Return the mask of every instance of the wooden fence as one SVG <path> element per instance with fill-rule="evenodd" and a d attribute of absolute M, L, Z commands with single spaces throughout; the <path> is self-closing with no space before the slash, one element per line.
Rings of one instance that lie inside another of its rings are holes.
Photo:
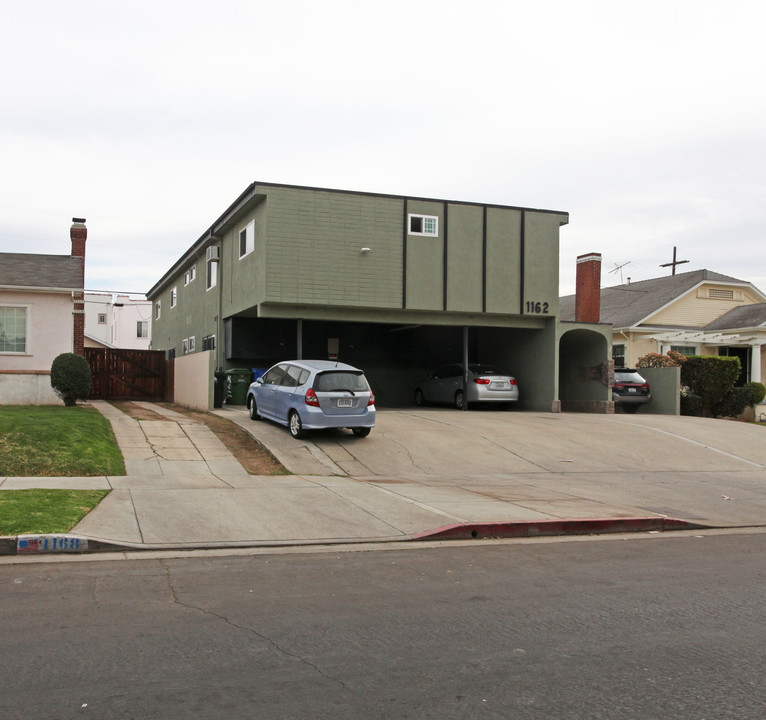
<path fill-rule="evenodd" d="M 165 400 L 172 396 L 172 365 L 166 361 L 164 351 L 93 348 L 85 348 L 85 355 L 91 368 L 92 380 L 90 399 L 137 399 L 155 401 Z"/>

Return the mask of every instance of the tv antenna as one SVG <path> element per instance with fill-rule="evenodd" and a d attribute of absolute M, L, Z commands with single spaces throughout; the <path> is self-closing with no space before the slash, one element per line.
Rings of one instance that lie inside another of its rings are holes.
<path fill-rule="evenodd" d="M 631 261 L 627 261 L 620 264 L 616 263 L 613 269 L 609 271 L 610 274 L 620 272 L 620 278 L 621 284 L 624 284 L 623 277 L 622 268 L 631 263 Z"/>

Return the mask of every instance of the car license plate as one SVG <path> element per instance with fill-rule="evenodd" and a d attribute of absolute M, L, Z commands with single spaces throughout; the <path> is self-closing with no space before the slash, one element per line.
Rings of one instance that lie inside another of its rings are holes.
<path fill-rule="evenodd" d="M 492 382 L 490 388 L 496 390 L 506 390 L 510 389 L 510 386 L 508 382 Z"/>
<path fill-rule="evenodd" d="M 630 387 L 632 388 L 628 388 L 628 392 L 631 393 L 636 393 L 638 389 Z"/>
<path fill-rule="evenodd" d="M 349 408 L 353 407 L 351 398 L 341 398 L 337 400 L 337 408 Z"/>

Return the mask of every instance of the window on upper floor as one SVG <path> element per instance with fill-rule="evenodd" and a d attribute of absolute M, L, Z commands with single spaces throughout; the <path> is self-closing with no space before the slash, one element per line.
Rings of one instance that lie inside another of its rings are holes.
<path fill-rule="evenodd" d="M 173 287 L 170 292 L 170 307 L 172 308 L 176 306 L 177 304 L 177 287 Z"/>
<path fill-rule="evenodd" d="M 203 337 L 202 342 L 202 350 L 212 350 L 216 348 L 215 341 L 215 335 L 209 335 Z"/>
<path fill-rule="evenodd" d="M 209 290 L 214 287 L 217 283 L 218 267 L 218 262 L 212 259 L 207 261 L 206 284 L 206 288 Z"/>
<path fill-rule="evenodd" d="M 106 313 L 98 313 L 98 324 L 106 324 L 107 320 L 107 316 Z"/>
<path fill-rule="evenodd" d="M 189 342 L 188 338 L 182 340 L 182 354 L 184 355 L 188 353 L 189 351 Z"/>
<path fill-rule="evenodd" d="M 136 338 L 148 338 L 148 321 L 137 321 L 137 333 Z"/>
<path fill-rule="evenodd" d="M 187 285 L 193 281 L 196 277 L 196 265 L 192 265 L 184 274 L 184 285 Z"/>
<path fill-rule="evenodd" d="M 248 225 L 241 229 L 239 233 L 239 257 L 241 258 L 248 254 L 254 250 L 254 221 L 251 221 Z"/>
<path fill-rule="evenodd" d="M 408 214 L 408 234 L 413 235 L 438 236 L 438 217 L 434 216 L 415 214 Z"/>
<path fill-rule="evenodd" d="M 196 340 L 195 336 L 191 336 L 188 340 L 188 351 L 193 353 L 196 349 Z"/>
<path fill-rule="evenodd" d="M 27 307 L 8 307 L 0 306 L 0 353 L 26 353 L 27 322 Z"/>
<path fill-rule="evenodd" d="M 155 320 L 159 320 L 161 316 L 161 301 L 157 300 L 155 304 Z"/>

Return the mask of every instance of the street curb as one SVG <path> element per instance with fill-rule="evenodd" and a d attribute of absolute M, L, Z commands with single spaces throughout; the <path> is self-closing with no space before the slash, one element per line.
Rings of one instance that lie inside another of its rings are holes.
<path fill-rule="evenodd" d="M 712 526 L 666 517 L 649 516 L 651 517 L 584 519 L 486 523 L 457 523 L 412 535 L 412 540 L 452 540 L 554 536 L 615 533 L 708 529 Z"/>
<path fill-rule="evenodd" d="M 197 550 L 254 547 L 280 547 L 339 544 L 455 540 L 532 538 L 537 537 L 639 532 L 659 532 L 680 530 L 711 529 L 715 527 L 672 518 L 660 517 L 637 517 L 633 518 L 612 518 L 483 523 L 456 523 L 404 537 L 344 539 L 340 540 L 232 542 L 214 543 L 177 543 L 164 545 L 150 545 L 114 542 L 66 534 L 50 534 L 11 536 L 0 537 L 0 556 L 14 555 L 25 556 L 35 555 L 88 554 L 107 552 L 123 552 Z M 27 549 L 20 550 L 23 541 Z"/>

